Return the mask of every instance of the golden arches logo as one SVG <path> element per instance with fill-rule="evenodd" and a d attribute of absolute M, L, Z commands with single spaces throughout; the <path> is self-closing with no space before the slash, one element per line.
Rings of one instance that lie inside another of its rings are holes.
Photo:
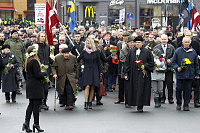
<path fill-rule="evenodd" d="M 88 17 L 90 17 L 91 9 L 92 11 L 92 18 L 94 18 L 94 10 L 92 6 L 90 7 L 87 6 L 85 9 L 85 18 L 87 18 L 87 11 L 88 13 Z"/>
<path fill-rule="evenodd" d="M 68 7 L 67 12 L 67 13 L 71 13 L 71 7 Z"/>

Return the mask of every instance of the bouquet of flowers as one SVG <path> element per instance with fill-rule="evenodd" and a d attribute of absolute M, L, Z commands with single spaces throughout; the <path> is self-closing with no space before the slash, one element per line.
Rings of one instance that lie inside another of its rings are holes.
<path fill-rule="evenodd" d="M 117 52 L 117 46 L 111 46 L 109 47 L 106 48 L 111 52 L 112 57 L 113 56 L 115 56 Z M 117 64 L 119 64 L 119 60 L 112 59 L 112 63 Z"/>
<path fill-rule="evenodd" d="M 141 70 L 141 66 L 143 65 L 142 60 L 138 60 L 140 61 L 136 61 L 136 65 L 138 66 L 138 70 Z M 142 69 L 143 77 L 144 79 L 145 74 L 148 78 L 147 73 L 145 69 L 143 71 Z"/>
<path fill-rule="evenodd" d="M 152 52 L 153 50 L 153 44 L 149 44 L 144 48 L 146 48 Z"/>
<path fill-rule="evenodd" d="M 50 46 L 50 54 L 54 54 L 54 51 L 55 47 L 54 46 Z"/>
<path fill-rule="evenodd" d="M 167 63 L 168 68 L 169 71 L 173 71 L 173 68 L 171 67 L 171 63 Z M 165 56 L 164 58 L 166 62 L 167 62 L 168 58 Z"/>
<path fill-rule="evenodd" d="M 14 56 L 13 54 L 10 58 L 9 56 L 8 65 L 11 65 L 12 63 L 15 59 L 14 60 Z M 7 67 L 3 69 L 3 72 L 6 76 L 11 68 L 9 67 Z"/>
<path fill-rule="evenodd" d="M 188 58 L 184 58 L 181 62 L 181 69 L 188 69 L 190 64 L 191 64 L 191 62 Z"/>
<path fill-rule="evenodd" d="M 48 65 L 41 64 L 41 69 L 42 67 L 41 72 L 47 72 L 48 66 Z M 47 83 L 50 82 L 49 77 L 47 76 L 42 79 L 43 85 L 46 81 Z"/>

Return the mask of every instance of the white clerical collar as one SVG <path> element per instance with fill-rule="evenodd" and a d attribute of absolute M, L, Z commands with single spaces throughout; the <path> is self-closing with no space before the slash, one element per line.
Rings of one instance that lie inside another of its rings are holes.
<path fill-rule="evenodd" d="M 136 51 L 136 55 L 140 55 L 141 49 L 137 49 Z"/>

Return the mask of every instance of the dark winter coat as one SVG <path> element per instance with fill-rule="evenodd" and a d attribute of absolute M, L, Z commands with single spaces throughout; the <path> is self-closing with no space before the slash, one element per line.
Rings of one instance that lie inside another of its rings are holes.
<path fill-rule="evenodd" d="M 13 53 L 9 53 L 7 56 L 4 52 L 2 55 L 4 64 L 5 64 L 5 66 L 8 64 L 9 60 L 10 57 L 11 59 L 13 54 L 14 56 L 14 61 L 12 63 L 14 67 L 11 68 L 6 75 L 3 72 L 2 79 L 2 92 L 10 92 L 17 91 L 19 87 L 18 86 L 16 75 L 17 68 L 19 65 L 19 63 L 16 57 Z"/>
<path fill-rule="evenodd" d="M 44 91 L 43 84 L 41 80 L 47 75 L 47 73 L 43 73 L 41 72 L 39 64 L 37 60 L 34 59 L 30 61 L 27 65 L 27 76 L 28 78 L 26 82 L 26 98 L 31 99 L 43 99 L 44 97 Z"/>
<path fill-rule="evenodd" d="M 154 59 L 152 54 L 151 51 L 143 47 L 142 46 L 141 50 L 138 60 L 142 60 L 142 62 L 147 73 L 147 76 L 144 76 L 142 72 L 142 70 L 138 70 L 138 66 L 136 64 L 136 52 L 137 48 L 131 49 L 127 56 L 127 58 L 125 62 L 124 67 L 125 76 L 128 76 L 129 81 L 128 96 L 128 104 L 131 106 L 144 106 L 142 105 L 150 106 L 151 92 L 151 72 L 153 71 L 154 65 Z"/>
<path fill-rule="evenodd" d="M 172 63 L 171 64 L 174 69 L 176 73 L 176 78 L 179 79 L 194 79 L 194 77 L 199 75 L 199 70 L 198 57 L 194 49 L 192 48 L 190 48 L 190 49 L 186 51 L 183 47 L 181 47 L 176 50 L 172 59 Z M 180 71 L 179 73 L 177 69 L 179 67 L 181 67 L 181 62 L 184 58 L 188 58 L 191 62 L 191 64 L 190 64 L 188 69 L 182 69 L 181 73 Z"/>
<path fill-rule="evenodd" d="M 100 53 L 97 51 L 93 52 L 90 54 L 88 53 L 84 50 L 83 50 L 80 55 L 78 59 L 77 60 L 79 63 L 81 59 L 84 59 L 84 68 L 82 78 L 82 86 L 85 87 L 87 85 L 91 85 L 95 86 L 99 88 L 99 81 L 100 73 L 102 73 L 102 69 L 100 59 Z"/>

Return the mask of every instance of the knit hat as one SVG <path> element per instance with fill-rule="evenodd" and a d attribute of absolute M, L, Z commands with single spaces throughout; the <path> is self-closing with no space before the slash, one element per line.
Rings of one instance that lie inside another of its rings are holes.
<path fill-rule="evenodd" d="M 128 43 L 135 40 L 134 39 L 132 36 L 129 36 L 127 40 L 127 44 Z"/>
<path fill-rule="evenodd" d="M 161 52 L 158 48 L 154 48 L 156 49 L 153 49 L 153 53 L 159 57 L 161 56 Z"/>
<path fill-rule="evenodd" d="M 14 32 L 18 32 L 16 30 L 12 30 L 11 32 L 11 36 Z"/>

